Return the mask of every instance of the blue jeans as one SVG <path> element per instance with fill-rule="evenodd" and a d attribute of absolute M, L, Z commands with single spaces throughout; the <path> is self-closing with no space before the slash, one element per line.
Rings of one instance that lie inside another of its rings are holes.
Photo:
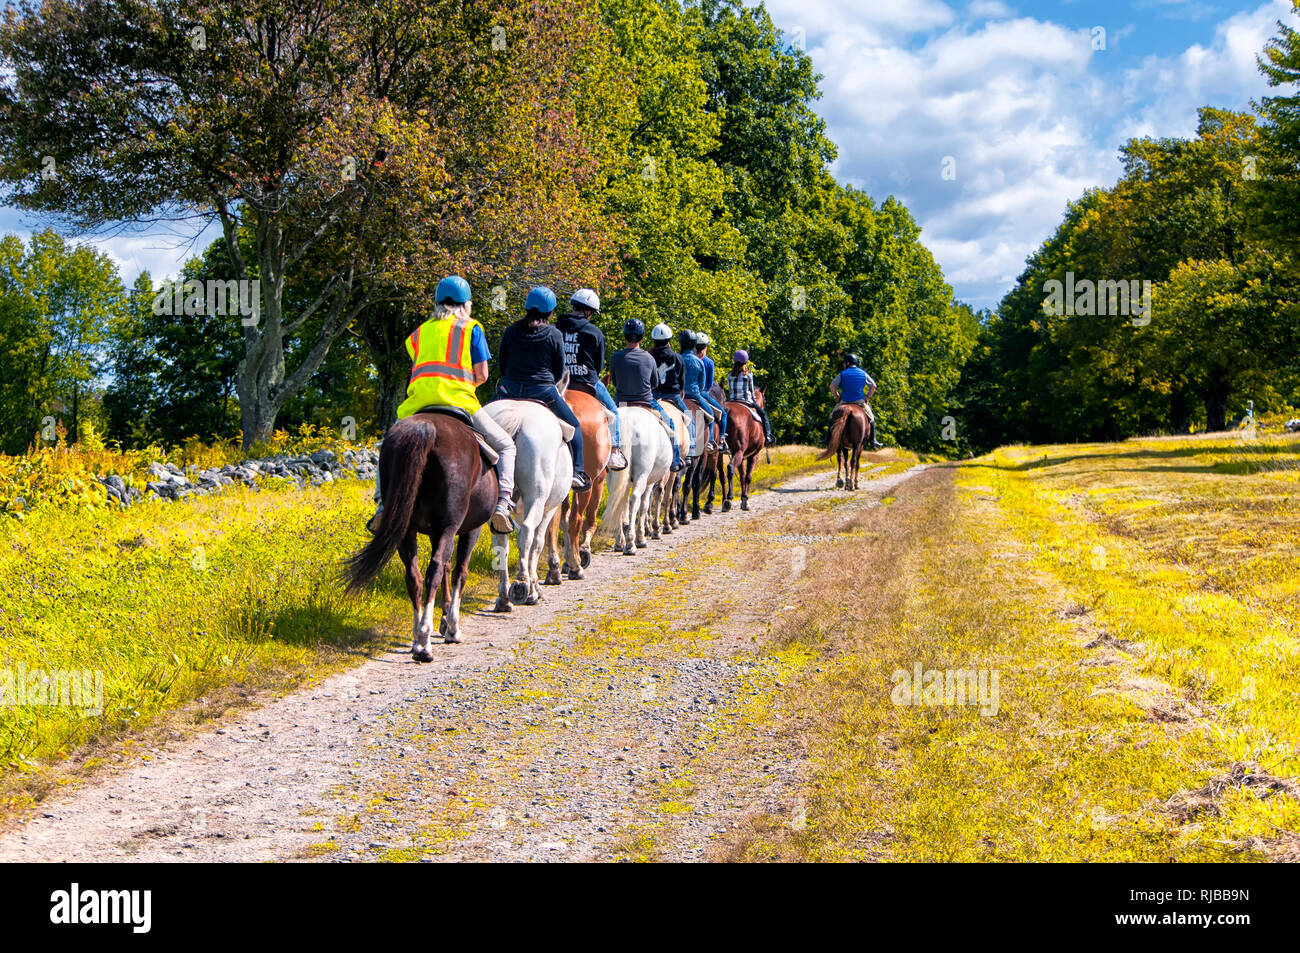
<path fill-rule="evenodd" d="M 492 399 L 532 399 L 542 401 L 559 418 L 573 427 L 574 435 L 569 443 L 575 474 L 585 472 L 581 426 L 576 416 L 553 385 L 520 384 L 503 379 Z"/>
<path fill-rule="evenodd" d="M 611 425 L 612 438 L 614 447 L 621 447 L 621 441 L 618 418 L 618 408 L 604 383 L 597 380 L 595 387 L 596 396 L 606 408 L 613 412 L 614 416 Z"/>
<path fill-rule="evenodd" d="M 719 443 L 725 438 L 728 416 L 726 408 L 700 389 L 696 388 L 686 394 L 690 399 L 694 400 L 705 409 L 712 408 L 718 410 L 721 414 L 721 421 L 718 425 L 718 438 L 714 443 Z M 711 432 L 715 424 L 711 422 L 710 426 Z"/>
<path fill-rule="evenodd" d="M 691 445 L 691 448 L 694 449 L 696 438 L 693 416 L 688 410 L 684 398 L 680 393 L 662 397 L 680 410 L 687 421 Z"/>

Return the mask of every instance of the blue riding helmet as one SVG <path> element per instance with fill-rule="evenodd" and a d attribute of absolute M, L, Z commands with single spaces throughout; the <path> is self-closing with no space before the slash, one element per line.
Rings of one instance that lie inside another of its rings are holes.
<path fill-rule="evenodd" d="M 464 304 L 471 300 L 471 290 L 467 281 L 462 277 L 454 275 L 442 278 L 437 286 L 435 294 L 435 302 L 440 303 L 451 302 L 455 304 Z"/>
<path fill-rule="evenodd" d="M 645 333 L 645 324 L 639 319 L 632 318 L 626 321 L 623 327 L 623 331 L 624 337 L 635 340 L 639 340 L 643 338 Z"/>
<path fill-rule="evenodd" d="M 538 286 L 531 289 L 526 298 L 525 311 L 535 310 L 543 314 L 550 314 L 555 310 L 557 301 L 554 294 L 548 287 Z"/>

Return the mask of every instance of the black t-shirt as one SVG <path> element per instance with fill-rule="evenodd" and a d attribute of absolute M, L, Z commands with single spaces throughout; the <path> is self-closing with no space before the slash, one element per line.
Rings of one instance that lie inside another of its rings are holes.
<path fill-rule="evenodd" d="M 605 339 L 601 329 L 587 319 L 573 314 L 566 314 L 558 319 L 556 326 L 562 335 L 566 366 L 572 381 L 584 383 L 594 390 L 605 362 Z"/>
<path fill-rule="evenodd" d="M 674 351 L 668 343 L 652 348 L 649 352 L 656 362 L 656 379 L 653 389 L 655 395 L 671 397 L 682 393 L 684 388 L 684 361 L 680 354 Z"/>
<path fill-rule="evenodd" d="M 610 373 L 616 388 L 616 402 L 649 402 L 653 395 L 653 382 L 657 379 L 655 359 L 642 348 L 624 348 L 614 353 L 610 360 Z"/>
<path fill-rule="evenodd" d="M 502 379 L 525 385 L 538 385 L 555 384 L 565 372 L 565 356 L 562 335 L 556 327 L 545 323 L 532 329 L 525 318 L 508 325 L 502 335 L 498 358 Z"/>

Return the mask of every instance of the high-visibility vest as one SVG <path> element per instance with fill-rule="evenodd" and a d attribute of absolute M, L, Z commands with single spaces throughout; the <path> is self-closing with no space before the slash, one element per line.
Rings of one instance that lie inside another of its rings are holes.
<path fill-rule="evenodd" d="M 471 318 L 431 318 L 419 326 L 406 340 L 406 347 L 414 362 L 406 399 L 398 408 L 397 418 L 404 418 L 430 405 L 459 407 L 472 415 L 481 409 L 473 376 L 471 346 L 473 330 L 482 326 Z"/>

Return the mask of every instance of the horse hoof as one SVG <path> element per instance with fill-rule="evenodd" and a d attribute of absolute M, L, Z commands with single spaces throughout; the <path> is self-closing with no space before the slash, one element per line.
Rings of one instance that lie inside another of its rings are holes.
<path fill-rule="evenodd" d="M 508 592 L 508 598 L 510 602 L 517 605 L 524 604 L 529 594 L 527 585 L 521 582 L 517 582 L 510 585 Z"/>
<path fill-rule="evenodd" d="M 746 499 L 741 501 L 740 508 L 743 511 L 748 511 L 749 507 Z"/>
<path fill-rule="evenodd" d="M 507 599 L 499 597 L 493 609 L 494 612 L 501 613 L 509 613 L 512 609 L 512 605 Z"/>
<path fill-rule="evenodd" d="M 706 515 L 713 515 L 713 509 L 712 504 L 707 504 L 703 509 L 703 513 Z"/>
<path fill-rule="evenodd" d="M 446 634 L 444 637 L 444 644 L 458 644 L 462 641 L 459 634 Z"/>
<path fill-rule="evenodd" d="M 648 547 L 648 543 L 645 541 L 640 541 L 635 544 L 637 549 L 643 549 Z"/>
<path fill-rule="evenodd" d="M 691 515 L 692 521 L 698 521 L 701 517 L 701 512 L 698 508 L 693 510 Z"/>
<path fill-rule="evenodd" d="M 590 566 L 592 558 L 592 554 L 590 550 L 581 550 L 579 562 L 582 569 L 586 569 Z"/>
<path fill-rule="evenodd" d="M 729 501 L 722 504 L 722 512 L 726 513 L 730 511 L 731 507 L 731 503 Z"/>
<path fill-rule="evenodd" d="M 837 489 L 844 487 L 844 481 L 837 477 L 836 486 Z"/>
<path fill-rule="evenodd" d="M 434 659 L 431 653 L 427 648 L 420 648 L 418 649 L 413 649 L 412 654 L 414 661 L 419 662 L 430 662 Z"/>
<path fill-rule="evenodd" d="M 622 550 L 623 555 L 630 556 L 635 555 L 634 549 L 629 545 Z"/>
<path fill-rule="evenodd" d="M 569 580 L 580 580 L 585 578 L 582 569 L 578 568 L 569 568 L 567 572 Z"/>
<path fill-rule="evenodd" d="M 548 573 L 543 582 L 544 585 L 556 586 L 561 585 L 562 579 L 560 572 L 557 568 L 551 568 Z"/>
<path fill-rule="evenodd" d="M 540 592 L 538 593 L 531 594 L 524 600 L 523 604 L 527 606 L 532 606 L 538 604 L 542 599 Z"/>

